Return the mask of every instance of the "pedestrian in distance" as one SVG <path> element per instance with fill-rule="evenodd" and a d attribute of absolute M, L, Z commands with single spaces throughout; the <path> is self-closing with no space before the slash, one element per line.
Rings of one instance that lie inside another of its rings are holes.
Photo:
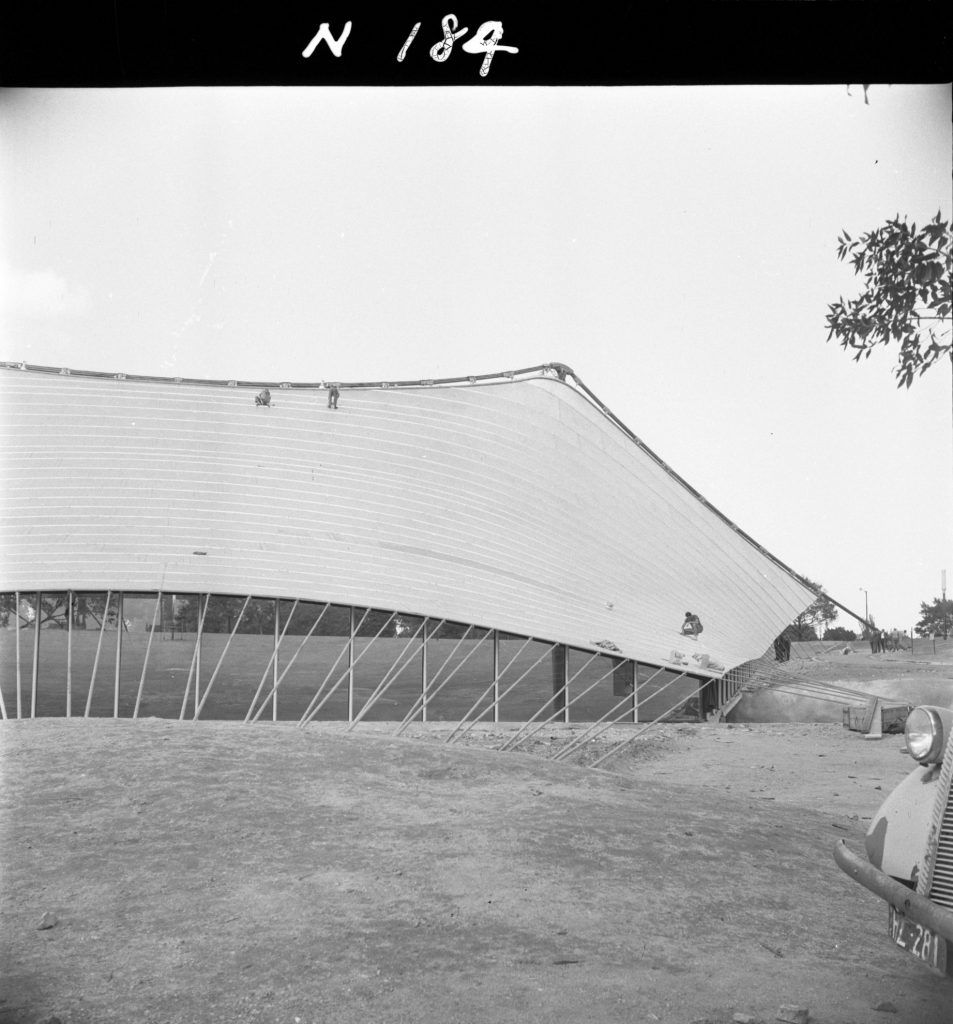
<path fill-rule="evenodd" d="M 334 409 L 338 409 L 339 390 L 336 385 L 328 385 L 328 408 Z"/>

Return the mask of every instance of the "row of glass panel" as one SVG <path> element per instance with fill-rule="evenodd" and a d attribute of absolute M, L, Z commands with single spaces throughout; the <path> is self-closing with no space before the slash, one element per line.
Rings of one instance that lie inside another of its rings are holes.
<path fill-rule="evenodd" d="M 4 717 L 99 716 L 253 720 L 502 721 L 506 722 L 547 721 L 650 721 L 680 704 L 683 715 L 698 714 L 702 680 L 627 660 L 483 628 L 374 609 L 306 602 L 211 595 L 22 592 L 0 594 L 0 708 Z"/>

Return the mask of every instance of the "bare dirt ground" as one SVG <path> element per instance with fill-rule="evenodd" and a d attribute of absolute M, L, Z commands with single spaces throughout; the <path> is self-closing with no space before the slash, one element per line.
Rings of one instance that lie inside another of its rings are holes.
<path fill-rule="evenodd" d="M 785 1003 L 807 1007 L 815 1024 L 951 1024 L 953 984 L 922 967 L 887 941 L 886 906 L 839 871 L 830 853 L 841 837 L 859 850 L 870 816 L 911 765 L 896 734 L 873 742 L 836 724 L 658 725 L 599 770 L 545 758 L 582 727 L 546 729 L 528 753 L 496 752 L 510 726 L 487 726 L 448 746 L 446 725 L 420 726 L 396 740 L 383 723 L 309 726 L 45 719 L 0 724 L 0 1023 L 175 1022 L 478 1024 L 482 1022 L 728 1022 L 739 1012 L 768 1023 Z M 40 929 L 43 914 L 55 915 L 54 927 Z"/>

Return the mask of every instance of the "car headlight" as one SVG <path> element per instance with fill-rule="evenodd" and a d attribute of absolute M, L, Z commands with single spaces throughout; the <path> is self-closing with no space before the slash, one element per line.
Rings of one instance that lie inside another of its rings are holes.
<path fill-rule="evenodd" d="M 922 764 L 935 763 L 942 760 L 945 744 L 943 720 L 935 709 L 924 707 L 916 707 L 908 715 L 905 726 L 905 738 L 908 753 Z"/>

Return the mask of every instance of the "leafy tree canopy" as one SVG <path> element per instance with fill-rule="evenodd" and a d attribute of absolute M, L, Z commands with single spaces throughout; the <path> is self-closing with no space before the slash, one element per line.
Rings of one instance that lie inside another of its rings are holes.
<path fill-rule="evenodd" d="M 945 355 L 951 355 L 950 319 L 951 311 L 951 226 L 938 211 L 934 219 L 919 229 L 898 216 L 855 240 L 845 230 L 838 240 L 837 256 L 840 261 L 850 260 L 856 274 L 863 278 L 863 290 L 858 297 L 845 302 L 844 298 L 830 305 L 827 317 L 828 341 L 836 338 L 843 348 L 854 351 L 854 361 L 869 357 L 877 345 L 899 344 L 899 357 L 895 373 L 899 385 L 909 387 L 917 376 L 921 375 Z"/>
<path fill-rule="evenodd" d="M 953 599 L 936 598 L 930 603 L 921 603 L 921 616 L 914 628 L 916 633 L 921 637 L 933 635 L 942 636 L 948 639 L 953 633 Z"/>
<path fill-rule="evenodd" d="M 835 627 L 826 630 L 823 635 L 823 640 L 844 641 L 853 641 L 859 639 L 855 631 L 841 627 Z"/>
<path fill-rule="evenodd" d="M 823 586 L 810 580 L 804 580 L 818 595 L 814 602 L 799 615 L 795 619 L 793 623 L 786 628 L 783 635 L 792 640 L 816 640 L 826 627 L 837 618 L 838 613 L 836 607 L 829 597 L 823 593 Z"/>

